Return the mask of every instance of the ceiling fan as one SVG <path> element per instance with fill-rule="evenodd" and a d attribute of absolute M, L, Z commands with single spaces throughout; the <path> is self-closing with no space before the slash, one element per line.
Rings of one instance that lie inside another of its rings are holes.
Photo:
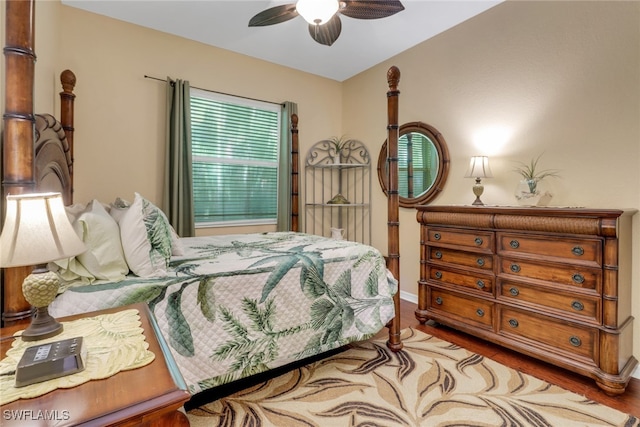
<path fill-rule="evenodd" d="M 249 22 L 249 27 L 266 26 L 284 22 L 301 15 L 309 24 L 309 32 L 312 38 L 317 42 L 324 45 L 331 46 L 338 38 L 341 32 L 341 22 L 339 16 L 341 14 L 351 18 L 362 19 L 377 19 L 391 16 L 403 10 L 404 6 L 397 0 L 299 0 L 295 3 L 277 6 L 267 9 L 253 16 Z"/>

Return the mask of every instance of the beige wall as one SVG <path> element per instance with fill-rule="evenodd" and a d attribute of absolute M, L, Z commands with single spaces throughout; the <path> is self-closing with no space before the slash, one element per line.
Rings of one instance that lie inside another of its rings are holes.
<path fill-rule="evenodd" d="M 298 104 L 301 149 L 318 140 L 340 133 L 342 116 L 341 83 L 184 39 L 65 6 L 55 2 L 38 2 L 37 31 L 54 23 L 57 27 L 58 45 L 54 62 L 57 74 L 65 68 L 71 69 L 77 75 L 75 129 L 75 202 L 85 202 L 94 198 L 108 202 L 119 196 L 132 199 L 135 190 L 159 205 L 162 195 L 162 171 L 164 159 L 165 86 L 163 82 L 143 78 L 147 75 L 164 79 L 168 77 L 189 80 L 192 86 L 275 102 L 292 101 Z M 38 61 L 36 83 L 52 86 L 49 67 L 41 67 Z M 199 232 L 205 234 L 230 231 L 217 229 Z M 42 107 L 47 111 L 55 109 L 49 104 Z M 57 95 L 59 85 L 56 80 L 55 86 Z M 38 52 L 40 44 L 36 41 Z M 56 100 L 55 111 L 59 104 Z"/>
<path fill-rule="evenodd" d="M 519 176 L 512 171 L 518 161 L 526 162 L 542 153 L 542 167 L 560 170 L 561 178 L 547 180 L 555 194 L 552 204 L 562 206 L 584 206 L 598 208 L 640 208 L 640 24 L 640 2 L 506 2 L 345 82 L 343 89 L 344 132 L 361 135 L 376 152 L 386 137 L 386 70 L 393 64 L 401 70 L 399 123 L 422 121 L 434 126 L 445 136 L 451 157 L 451 167 L 446 187 L 433 204 L 470 204 L 474 199 L 471 189 L 473 180 L 463 178 L 471 155 L 489 154 L 494 178 L 484 180 L 485 192 L 482 198 L 486 204 L 512 205 L 516 203 L 513 193 Z M 401 271 L 402 291 L 417 294 L 419 230 L 413 209 L 401 209 Z M 633 250 L 635 263 L 633 274 L 633 311 L 637 338 L 640 323 L 640 213 L 634 216 Z M 383 231 L 386 210 L 373 209 L 373 221 L 382 231 L 374 236 L 374 246 L 385 247 L 387 234 Z M 480 141 L 477 136 L 497 128 L 504 137 Z M 387 203 L 379 189 L 372 200 L 376 206 Z M 636 339 L 634 354 L 640 357 L 640 339 Z"/>
<path fill-rule="evenodd" d="M 448 184 L 434 204 L 471 203 L 471 180 L 462 178 L 471 154 L 489 154 L 495 179 L 485 180 L 484 202 L 490 204 L 512 204 L 517 176 L 512 171 L 515 161 L 526 161 L 544 152 L 543 167 L 560 169 L 562 178 L 551 180 L 555 205 L 640 209 L 640 2 L 506 2 L 345 82 L 339 83 L 64 6 L 58 3 L 38 1 L 37 32 L 48 39 L 37 38 L 36 105 L 41 111 L 57 111 L 57 75 L 66 67 L 78 74 L 76 128 L 76 201 L 111 200 L 117 196 L 131 198 L 135 190 L 160 204 L 162 179 L 164 84 L 142 77 L 146 75 L 187 79 L 195 86 L 274 101 L 292 100 L 299 105 L 302 157 L 313 142 L 334 135 L 348 134 L 369 144 L 375 159 L 386 134 L 386 70 L 394 64 L 401 69 L 400 123 L 419 120 L 435 126 L 446 138 L 452 161 Z M 401 209 L 401 277 L 404 296 L 417 295 L 418 265 L 418 229 L 413 209 Z M 373 178 L 373 245 L 386 252 L 386 201 Z M 640 263 L 636 262 L 633 273 L 633 300 L 636 331 L 640 330 Z M 634 216 L 634 261 L 640 252 L 640 215 Z M 495 129 L 501 130 L 502 140 L 479 141 L 477 136 Z M 635 341 L 634 353 L 640 360 L 640 340 Z"/>

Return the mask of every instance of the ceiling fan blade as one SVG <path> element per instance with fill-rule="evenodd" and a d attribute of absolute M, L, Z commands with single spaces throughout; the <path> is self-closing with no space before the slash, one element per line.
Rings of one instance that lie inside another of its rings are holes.
<path fill-rule="evenodd" d="M 273 7 L 265 10 L 253 16 L 249 22 L 249 27 L 266 26 L 281 23 L 297 17 L 298 15 L 295 4 L 287 4 Z"/>
<path fill-rule="evenodd" d="M 331 46 L 338 38 L 341 32 L 341 23 L 340 19 L 336 13 L 327 23 L 320 25 L 309 24 L 309 32 L 312 38 L 317 42 L 324 45 Z"/>
<path fill-rule="evenodd" d="M 377 19 L 391 16 L 405 9 L 399 0 L 385 0 L 379 1 L 373 0 L 369 1 L 365 0 L 345 0 L 340 3 L 344 3 L 344 6 L 339 9 L 339 12 L 344 15 L 352 18 L 361 19 Z"/>

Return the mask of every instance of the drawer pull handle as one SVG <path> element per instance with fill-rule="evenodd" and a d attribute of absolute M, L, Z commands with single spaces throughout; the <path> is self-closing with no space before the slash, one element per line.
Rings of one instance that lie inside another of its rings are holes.
<path fill-rule="evenodd" d="M 478 258 L 477 261 L 477 265 L 481 267 L 484 266 L 485 262 L 486 261 L 482 258 Z"/>
<path fill-rule="evenodd" d="M 515 319 L 510 319 L 508 323 L 513 328 L 517 328 L 519 325 L 518 321 Z"/>
<path fill-rule="evenodd" d="M 518 249 L 519 247 L 519 241 L 517 240 L 511 240 L 510 243 L 510 247 L 514 249 Z"/>
<path fill-rule="evenodd" d="M 580 284 L 584 283 L 585 279 L 584 276 L 578 273 L 572 276 L 573 281 L 578 284 Z"/>
<path fill-rule="evenodd" d="M 581 345 L 582 343 L 580 338 L 576 336 L 571 336 L 569 339 L 570 344 L 576 347 L 582 346 Z"/>
<path fill-rule="evenodd" d="M 479 308 L 476 310 L 476 314 L 480 317 L 483 317 L 484 315 L 484 310 L 483 310 Z"/>
<path fill-rule="evenodd" d="M 435 273 L 435 277 L 438 279 L 441 279 L 442 277 L 442 272 L 438 271 Z"/>
<path fill-rule="evenodd" d="M 483 280 L 478 280 L 477 283 L 478 288 L 483 289 L 485 286 L 485 284 Z"/>
<path fill-rule="evenodd" d="M 437 259 L 441 259 L 442 257 L 442 252 L 438 251 L 437 250 L 434 254 L 434 257 Z"/>
<path fill-rule="evenodd" d="M 571 304 L 571 306 L 574 310 L 579 311 L 585 310 L 584 309 L 584 304 L 579 301 L 573 301 Z"/>
<path fill-rule="evenodd" d="M 577 256 L 581 256 L 584 254 L 584 250 L 582 247 L 578 246 L 572 248 L 572 253 Z"/>
<path fill-rule="evenodd" d="M 440 240 L 441 238 L 441 234 L 439 233 L 434 233 L 434 239 L 436 240 Z"/>
<path fill-rule="evenodd" d="M 477 246 L 479 246 L 483 244 L 483 239 L 480 237 L 476 237 L 474 241 Z"/>
<path fill-rule="evenodd" d="M 521 269 L 521 267 L 517 264 L 511 264 L 510 269 L 511 271 L 515 273 L 519 273 Z"/>
<path fill-rule="evenodd" d="M 436 304 L 441 305 L 442 305 L 443 301 L 441 297 L 437 297 L 435 300 Z"/>
<path fill-rule="evenodd" d="M 509 289 L 509 293 L 513 296 L 517 296 L 519 295 L 519 291 L 518 288 L 514 287 L 512 287 Z"/>

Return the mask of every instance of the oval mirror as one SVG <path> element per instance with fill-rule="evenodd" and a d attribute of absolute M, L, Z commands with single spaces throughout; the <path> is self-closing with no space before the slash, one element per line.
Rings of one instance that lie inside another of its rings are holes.
<path fill-rule="evenodd" d="M 417 205 L 425 204 L 432 200 L 443 189 L 448 173 L 450 159 L 446 143 L 442 135 L 433 127 L 421 122 L 411 122 L 400 126 L 398 144 L 398 177 L 399 203 L 401 207 L 411 208 Z M 383 192 L 387 194 L 388 184 L 387 140 L 381 148 L 378 160 L 378 176 Z"/>

